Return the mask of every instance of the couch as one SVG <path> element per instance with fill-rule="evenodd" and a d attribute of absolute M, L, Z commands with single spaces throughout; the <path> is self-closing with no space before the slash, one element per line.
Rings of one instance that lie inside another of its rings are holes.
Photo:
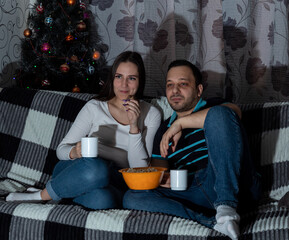
<path fill-rule="evenodd" d="M 190 240 L 213 239 L 228 239 L 227 237 L 215 231 L 202 226 L 196 222 L 165 214 L 122 209 L 114 209 L 95 211 L 73 204 L 69 201 L 39 203 L 33 202 L 5 202 L 5 196 L 10 192 L 24 192 L 28 187 L 43 188 L 50 177 L 54 166 L 58 161 L 55 151 L 59 143 L 69 129 L 79 111 L 92 95 L 84 93 L 68 93 L 39 90 L 12 88 L 2 88 L 0 94 L 0 240 L 44 240 L 67 239 L 71 240 L 114 239 L 149 239 Z M 289 191 L 289 102 L 273 102 L 269 103 L 240 104 L 243 114 L 242 120 L 247 131 L 250 145 L 257 168 L 262 175 L 263 187 L 263 196 L 258 206 L 255 210 L 242 215 L 242 219 L 240 224 L 241 234 L 240 239 L 289 239 L 289 212 L 287 207 L 278 205 L 279 200 Z M 164 97 L 147 100 L 161 109 L 165 119 L 172 113 Z"/>

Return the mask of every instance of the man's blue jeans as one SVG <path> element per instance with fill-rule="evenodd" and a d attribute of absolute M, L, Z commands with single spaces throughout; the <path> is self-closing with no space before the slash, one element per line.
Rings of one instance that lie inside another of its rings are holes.
<path fill-rule="evenodd" d="M 80 158 L 80 159 L 60 161 L 57 164 L 54 169 L 51 180 L 47 183 L 46 188 L 49 194 L 53 200 L 59 200 L 65 198 L 72 198 L 75 203 L 79 204 L 92 209 L 100 209 L 117 208 L 122 206 L 122 199 L 123 195 L 127 189 L 121 174 L 113 167 L 111 162 L 98 158 Z"/>
<path fill-rule="evenodd" d="M 204 129 L 209 158 L 207 168 L 198 171 L 189 180 L 190 184 L 186 191 L 174 191 L 170 189 L 160 187 L 153 190 L 144 190 L 140 191 L 134 190 L 130 190 L 125 194 L 123 203 L 124 208 L 160 212 L 178 216 L 196 221 L 208 227 L 212 227 L 216 224 L 215 215 L 215 208 L 220 205 L 227 205 L 236 208 L 242 207 L 242 202 L 247 207 L 259 198 L 260 194 L 260 185 L 259 176 L 255 171 L 249 152 L 248 144 L 246 138 L 244 130 L 237 115 L 230 108 L 223 106 L 215 106 L 209 110 L 204 125 Z"/>

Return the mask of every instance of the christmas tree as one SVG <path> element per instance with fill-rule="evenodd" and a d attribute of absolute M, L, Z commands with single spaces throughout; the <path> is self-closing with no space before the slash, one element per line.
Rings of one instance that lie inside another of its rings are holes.
<path fill-rule="evenodd" d="M 106 45 L 102 44 L 95 25 L 93 25 L 91 20 L 92 14 L 87 9 L 87 3 L 80 0 L 36 0 L 34 7 L 29 14 L 27 23 L 28 25 L 24 32 L 24 37 L 21 41 L 22 53 L 22 57 L 21 66 L 16 77 L 20 86 L 26 88 L 45 89 L 59 91 L 96 93 L 101 89 L 102 81 L 100 78 L 101 72 L 106 66 L 104 55 L 107 49 Z"/>

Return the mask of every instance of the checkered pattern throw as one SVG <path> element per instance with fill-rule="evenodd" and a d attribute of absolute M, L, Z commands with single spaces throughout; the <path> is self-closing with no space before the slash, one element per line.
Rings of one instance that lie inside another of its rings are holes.
<path fill-rule="evenodd" d="M 0 197 L 0 240 L 16 240 L 67 239 L 71 240 L 116 239 L 158 239 L 182 240 L 221 239 L 229 239 L 217 232 L 192 221 L 164 214 L 120 209 L 94 211 L 69 203 L 61 203 L 50 202 L 41 204 L 37 203 L 5 202 L 5 195 L 10 192 L 23 191 L 29 186 L 43 188 L 51 175 L 53 169 L 58 160 L 55 151 L 57 146 L 69 129 L 79 111 L 93 95 L 80 93 L 65 93 L 35 90 L 11 88 L 4 88 L 0 93 Z M 241 226 L 241 239 L 289 239 L 289 215 L 287 209 L 277 207 L 278 200 L 288 191 L 289 181 L 288 173 L 289 151 L 289 102 L 278 103 L 240 105 L 243 110 L 243 120 L 247 130 L 254 157 L 263 177 L 264 189 L 264 199 L 258 208 L 242 217 Z M 163 98 L 151 101 L 166 113 L 171 111 Z"/>

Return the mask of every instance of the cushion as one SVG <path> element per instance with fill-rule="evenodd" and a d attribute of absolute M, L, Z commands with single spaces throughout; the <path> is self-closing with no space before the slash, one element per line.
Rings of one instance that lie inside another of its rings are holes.
<path fill-rule="evenodd" d="M 0 178 L 5 180 L 0 181 L 0 192 L 22 191 L 27 186 L 34 186 L 42 188 L 51 176 L 54 167 L 58 160 L 56 156 L 56 148 L 67 132 L 81 108 L 92 96 L 91 94 L 68 93 L 26 89 L 10 88 L 4 88 L 0 93 Z"/>
<path fill-rule="evenodd" d="M 258 170 L 261 172 L 264 197 L 275 200 L 279 200 L 289 189 L 289 150 L 288 146 L 289 140 L 289 102 L 273 102 L 269 103 L 240 104 L 243 113 L 242 120 L 247 132 L 252 155 Z"/>

